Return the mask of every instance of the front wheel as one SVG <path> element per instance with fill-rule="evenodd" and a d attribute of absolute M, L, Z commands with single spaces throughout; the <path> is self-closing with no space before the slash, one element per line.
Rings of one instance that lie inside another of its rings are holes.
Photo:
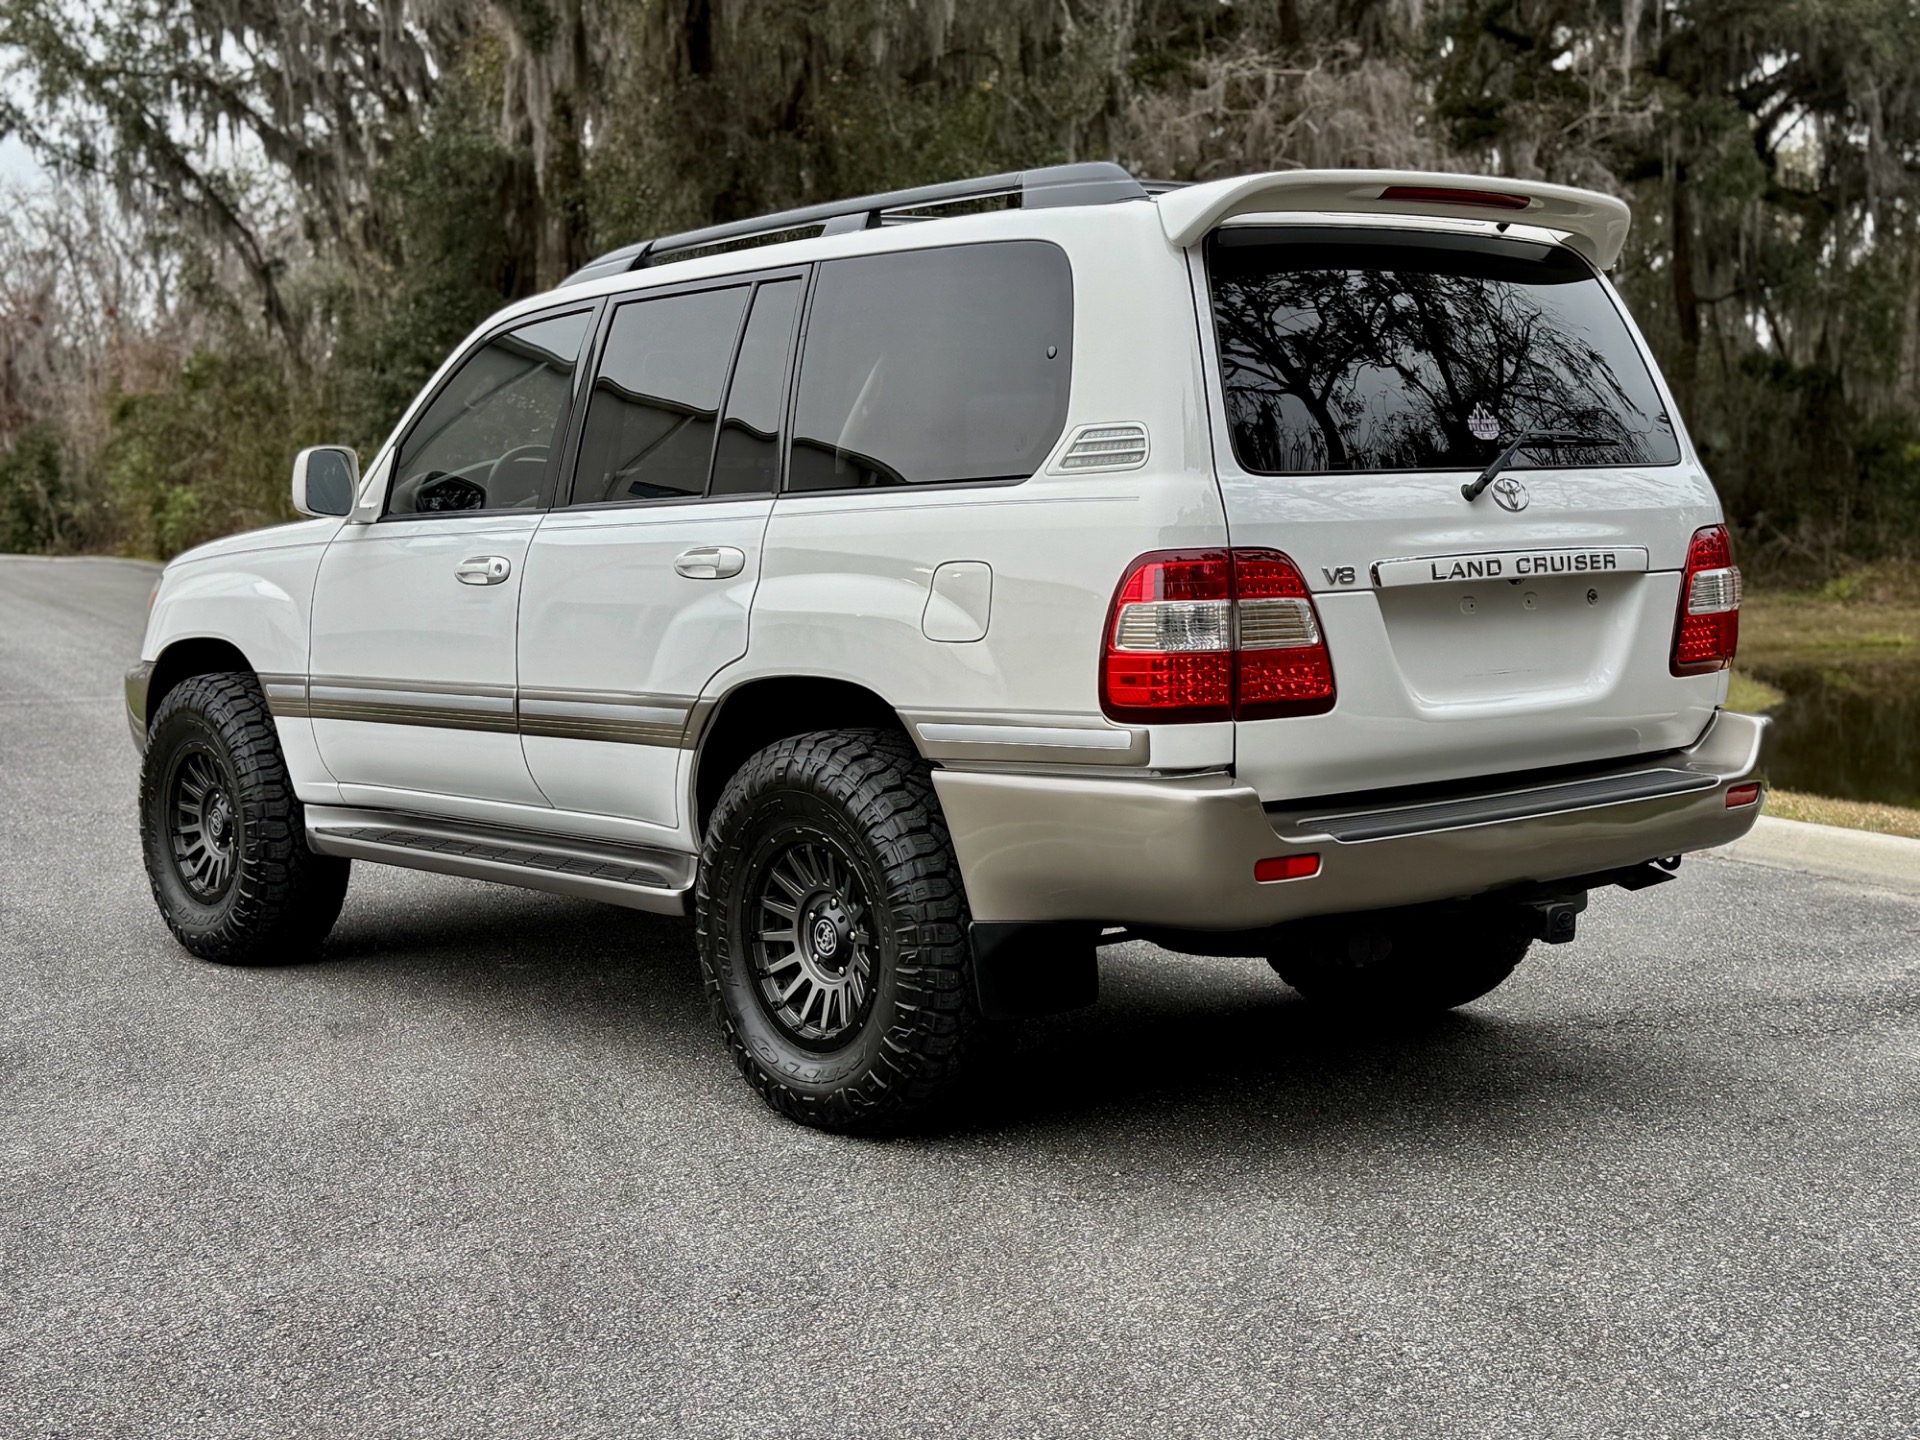
<path fill-rule="evenodd" d="M 242 672 L 191 676 L 165 695 L 150 727 L 141 783 L 141 830 L 146 868 L 157 907 L 180 945 L 201 958 L 231 964 L 276 964 L 308 957 L 325 938 L 342 908 L 351 862 L 317 854 L 307 847 L 302 806 L 295 796 L 270 714 L 256 677 Z"/>
<path fill-rule="evenodd" d="M 1331 917 L 1287 927 L 1268 958 L 1273 969 L 1307 1000 L 1349 1012 L 1400 1013 L 1447 1010 L 1478 1000 L 1505 981 L 1525 957 L 1533 931 L 1518 908 L 1487 905 L 1442 910 Z"/>
<path fill-rule="evenodd" d="M 696 926 L 703 973 L 716 1021 L 736 1066 L 771 1106 L 796 1121 L 831 1131 L 893 1128 L 926 1105 L 953 1079 L 975 1019 L 966 905 L 957 864 L 926 766 L 903 735 L 887 731 L 835 731 L 787 738 L 753 755 L 728 782 L 708 826 L 696 896 Z"/>

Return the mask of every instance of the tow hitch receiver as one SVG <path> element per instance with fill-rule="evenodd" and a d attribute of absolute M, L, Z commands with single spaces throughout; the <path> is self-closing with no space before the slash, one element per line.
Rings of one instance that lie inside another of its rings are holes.
<path fill-rule="evenodd" d="M 1576 937 L 1578 915 L 1587 908 L 1589 889 L 1612 885 L 1632 892 L 1672 881 L 1681 857 L 1675 856 L 1555 883 L 1546 893 L 1536 893 L 1520 902 L 1520 908 L 1529 920 L 1533 937 L 1550 944 L 1568 943 Z"/>
<path fill-rule="evenodd" d="M 1569 894 L 1525 902 L 1521 908 L 1530 921 L 1532 936 L 1549 944 L 1564 944 L 1576 939 L 1577 916 L 1587 907 L 1588 894 L 1583 890 Z"/>

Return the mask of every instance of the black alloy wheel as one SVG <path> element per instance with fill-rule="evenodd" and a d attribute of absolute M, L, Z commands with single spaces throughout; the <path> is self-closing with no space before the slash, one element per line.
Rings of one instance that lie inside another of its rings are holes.
<path fill-rule="evenodd" d="M 870 904 L 851 857 L 826 833 L 799 825 L 764 842 L 750 872 L 749 891 L 760 921 L 750 946 L 761 1005 L 775 1025 L 794 1042 L 809 1049 L 834 1050 L 856 1031 L 871 1011 L 876 988 L 874 939 L 866 923 Z"/>
<path fill-rule="evenodd" d="M 216 903 L 234 882 L 242 842 L 240 816 L 233 797 L 238 787 L 222 758 L 205 742 L 191 741 L 178 748 L 170 759 L 165 787 L 170 860 L 181 883 L 197 902 L 209 905 Z"/>

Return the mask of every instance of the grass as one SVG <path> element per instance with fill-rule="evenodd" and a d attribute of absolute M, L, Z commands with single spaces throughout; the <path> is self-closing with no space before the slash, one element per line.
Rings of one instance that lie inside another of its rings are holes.
<path fill-rule="evenodd" d="M 1779 790 L 1768 792 L 1764 813 L 1780 818 L 1920 839 L 1920 811 L 1876 803 L 1837 799 Z"/>
<path fill-rule="evenodd" d="M 1828 683 L 1860 690 L 1885 685 L 1920 686 L 1920 564 L 1894 563 L 1863 567 L 1814 590 L 1751 590 L 1742 604 L 1739 668 L 1731 677 L 1727 708 L 1760 714 L 1779 705 L 1787 696 L 1769 679 L 1784 679 L 1796 670 L 1817 670 Z M 1775 789 L 1767 797 L 1767 813 L 1777 817 L 1920 839 L 1920 810 L 1879 803 L 1833 798 Z"/>
<path fill-rule="evenodd" d="M 1730 678 L 1729 692 L 1726 705 L 1729 710 L 1761 715 L 1779 705 L 1785 698 L 1784 692 L 1737 669 Z"/>
<path fill-rule="evenodd" d="M 1764 673 L 1799 668 L 1845 673 L 1911 666 L 1920 672 L 1920 566 L 1891 564 L 1863 568 L 1815 590 L 1749 592 L 1742 604 L 1739 656 L 1743 669 Z"/>

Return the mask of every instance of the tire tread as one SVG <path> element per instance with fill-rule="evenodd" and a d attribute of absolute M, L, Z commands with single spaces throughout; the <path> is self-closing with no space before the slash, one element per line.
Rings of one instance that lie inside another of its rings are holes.
<path fill-rule="evenodd" d="M 148 875 L 155 901 L 178 943 L 200 958 L 227 964 L 274 964 L 309 957 L 331 930 L 343 904 L 350 873 L 350 861 L 314 853 L 306 844 L 303 807 L 295 794 L 270 711 L 257 677 L 247 672 L 217 672 L 189 677 L 166 694 L 152 719 L 141 785 L 142 836 Z M 237 783 L 244 841 L 230 902 L 212 925 L 188 925 L 165 889 L 161 867 L 170 865 L 154 811 L 166 801 L 157 792 L 165 776 L 157 742 L 183 712 L 194 715 L 212 731 L 226 751 Z"/>
<path fill-rule="evenodd" d="M 709 824 L 695 897 L 695 925 L 709 1005 L 735 1066 L 771 1107 L 799 1123 L 839 1132 L 890 1129 L 927 1105 L 950 1083 L 962 1065 L 976 1017 L 971 985 L 968 913 L 960 873 L 929 770 L 904 734 L 886 729 L 812 732 L 779 741 L 748 758 L 724 788 Z M 716 948 L 727 943 L 723 921 L 729 837 L 757 796 L 786 786 L 804 789 L 842 804 L 850 820 L 863 829 L 881 861 L 899 949 L 897 1010 L 872 1066 L 830 1095 L 810 1094 L 759 1064 L 727 1005 L 716 961 Z"/>

